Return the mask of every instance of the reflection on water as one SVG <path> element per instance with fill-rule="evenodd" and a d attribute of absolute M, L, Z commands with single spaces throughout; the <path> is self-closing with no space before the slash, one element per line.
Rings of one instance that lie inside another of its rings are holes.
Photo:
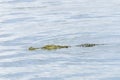
<path fill-rule="evenodd" d="M 0 3 L 0 80 L 119 80 L 120 70 L 120 36 L 120 26 L 119 22 L 120 18 L 120 10 L 119 12 L 120 6 L 120 1 L 114 0 L 109 1 L 107 0 L 100 0 L 98 1 L 94 0 L 90 1 L 86 0 L 1 0 Z M 106 45 L 87 48 L 73 47 L 66 49 L 64 49 L 49 51 L 44 50 L 30 51 L 27 49 L 31 46 L 37 47 L 41 47 L 48 44 L 69 45 L 73 46 L 76 45 L 83 44 L 87 43 L 108 44 Z"/>

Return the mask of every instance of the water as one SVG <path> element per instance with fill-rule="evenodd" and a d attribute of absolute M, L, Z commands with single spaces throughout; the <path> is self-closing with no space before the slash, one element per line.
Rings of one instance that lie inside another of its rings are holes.
<path fill-rule="evenodd" d="M 120 80 L 120 41 L 120 1 L 118 0 L 61 0 L 0 0 L 0 80 Z M 72 45 L 72 46 L 77 45 L 83 43 L 87 43 L 108 44 L 89 48 L 81 48 L 73 47 L 68 49 L 64 49 L 49 51 L 43 50 L 31 51 L 27 51 L 30 46 L 36 47 L 40 47 L 49 44 Z"/>

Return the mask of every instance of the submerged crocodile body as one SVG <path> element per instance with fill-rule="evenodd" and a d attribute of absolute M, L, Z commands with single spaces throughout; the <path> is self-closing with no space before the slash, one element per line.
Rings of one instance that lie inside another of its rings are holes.
<path fill-rule="evenodd" d="M 61 45 L 56 45 L 52 44 L 50 45 L 46 45 L 40 48 L 30 47 L 29 48 L 30 51 L 39 50 L 37 49 L 50 50 L 55 50 L 65 48 L 69 48 L 73 46 Z M 103 44 L 93 44 L 88 43 L 84 44 L 77 45 L 74 47 L 92 47 L 100 45 L 105 45 Z"/>

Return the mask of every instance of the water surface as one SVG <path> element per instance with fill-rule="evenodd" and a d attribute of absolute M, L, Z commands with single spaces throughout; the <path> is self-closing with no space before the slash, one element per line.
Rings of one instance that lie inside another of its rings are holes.
<path fill-rule="evenodd" d="M 120 0 L 109 0 L 111 1 L 105 0 L 0 0 L 0 80 L 120 80 L 120 41 Z M 89 48 L 83 48 L 73 47 L 68 49 L 64 49 L 49 51 L 43 50 L 31 51 L 27 51 L 30 46 L 36 47 L 40 47 L 49 44 L 70 45 L 74 46 L 75 45 L 82 44 L 87 43 L 108 44 L 106 45 L 97 46 Z"/>

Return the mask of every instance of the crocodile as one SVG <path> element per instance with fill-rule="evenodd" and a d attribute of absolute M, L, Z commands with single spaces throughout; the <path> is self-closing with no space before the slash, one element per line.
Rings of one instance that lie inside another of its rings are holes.
<path fill-rule="evenodd" d="M 40 49 L 45 50 L 55 50 L 65 48 L 69 48 L 73 46 L 64 45 L 60 45 L 48 44 L 50 45 L 46 45 L 40 48 L 30 47 L 29 46 L 28 50 L 32 51 Z M 86 44 L 75 45 L 75 47 L 94 47 L 100 45 L 105 45 L 103 44 L 96 44 L 88 43 L 84 43 Z"/>

